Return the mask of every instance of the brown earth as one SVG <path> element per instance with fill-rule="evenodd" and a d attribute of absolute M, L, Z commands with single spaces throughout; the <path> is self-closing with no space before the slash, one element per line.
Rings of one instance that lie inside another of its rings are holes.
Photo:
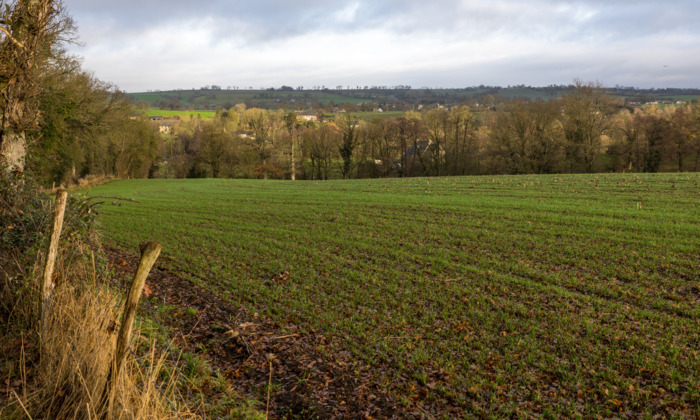
<path fill-rule="evenodd" d="M 178 347 L 188 352 L 199 354 L 224 376 L 239 393 L 264 402 L 260 408 L 264 413 L 271 366 L 273 391 L 270 397 L 270 414 L 275 418 L 416 418 L 425 416 L 420 412 L 405 412 L 395 400 L 371 381 L 371 374 L 358 374 L 357 364 L 348 353 L 336 347 L 325 337 L 318 332 L 304 333 L 294 325 L 281 325 L 236 307 L 213 293 L 173 274 L 166 269 L 154 267 L 148 278 L 146 292 L 151 302 L 160 305 L 171 305 L 176 308 L 158 320 L 169 328 Z M 119 277 L 127 278 L 134 273 L 138 263 L 138 257 L 107 247 L 106 252 L 110 267 Z M 213 400 L 224 397 L 213 390 L 206 398 Z M 319 351 L 331 347 L 333 351 Z"/>

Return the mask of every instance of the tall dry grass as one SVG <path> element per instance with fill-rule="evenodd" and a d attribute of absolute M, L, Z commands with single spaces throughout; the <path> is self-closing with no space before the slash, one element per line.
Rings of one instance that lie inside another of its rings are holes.
<path fill-rule="evenodd" d="M 41 243 L 23 253 L 5 249 L 0 262 L 0 324 L 1 354 L 0 378 L 6 385 L 0 401 L 0 418 L 65 419 L 163 419 L 196 417 L 180 401 L 172 369 L 177 369 L 166 361 L 154 344 L 135 331 L 132 337 L 132 352 L 128 353 L 113 395 L 105 395 L 107 378 L 114 359 L 115 344 L 124 296 L 121 292 L 108 285 L 104 273 L 99 275 L 94 251 L 95 239 L 83 229 L 72 228 L 69 216 L 68 226 L 62 238 L 54 279 L 56 284 L 44 328 L 38 320 L 41 276 L 44 262 Z M 109 410 L 105 403 L 111 396 L 114 401 Z"/>
<path fill-rule="evenodd" d="M 162 391 L 157 388 L 159 372 L 164 368 L 164 357 L 157 358 L 154 346 L 140 356 L 130 355 L 119 379 L 114 396 L 115 403 L 109 414 L 102 411 L 107 378 L 113 360 L 116 334 L 113 323 L 118 316 L 118 298 L 101 286 L 88 290 L 65 283 L 56 289 L 46 332 L 39 333 L 39 360 L 33 380 L 37 387 L 23 399 L 22 403 L 28 411 L 42 418 L 88 418 L 139 419 L 144 418 L 163 419 L 179 417 L 165 399 L 172 398 L 173 380 L 162 385 Z"/>

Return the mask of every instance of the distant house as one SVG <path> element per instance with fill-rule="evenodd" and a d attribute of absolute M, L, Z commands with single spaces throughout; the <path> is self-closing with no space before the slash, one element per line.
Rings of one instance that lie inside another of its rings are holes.
<path fill-rule="evenodd" d="M 159 132 L 162 134 L 170 134 L 173 124 L 172 122 L 162 122 L 160 123 L 159 124 Z"/>
<path fill-rule="evenodd" d="M 250 130 L 240 130 L 236 132 L 236 134 L 237 136 L 243 139 L 250 139 L 254 140 L 255 139 L 254 132 Z"/>
<path fill-rule="evenodd" d="M 159 132 L 165 134 L 170 134 L 172 129 L 180 120 L 180 116 L 177 115 L 173 116 L 166 117 L 160 116 L 153 116 L 149 117 L 150 120 L 157 124 L 159 128 Z"/>
<path fill-rule="evenodd" d="M 297 114 L 297 121 L 304 122 L 317 122 L 318 120 L 318 116 L 315 112 L 309 111 L 305 112 L 304 112 Z"/>

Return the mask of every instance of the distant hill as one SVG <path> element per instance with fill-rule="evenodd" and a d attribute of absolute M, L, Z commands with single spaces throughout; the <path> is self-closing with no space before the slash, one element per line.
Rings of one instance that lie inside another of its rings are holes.
<path fill-rule="evenodd" d="M 387 111 L 403 111 L 415 108 L 420 105 L 469 103 L 480 102 L 488 105 L 505 100 L 520 99 L 531 101 L 536 100 L 549 100 L 566 95 L 572 87 L 564 86 L 533 87 L 524 85 L 504 87 L 482 85 L 460 89 L 431 89 L 427 88 L 413 89 L 402 86 L 397 88 L 377 87 L 337 89 L 321 88 L 308 90 L 285 87 L 277 89 L 255 90 L 224 89 L 216 86 L 190 90 L 154 91 L 129 94 L 134 100 L 148 103 L 151 107 L 167 110 L 213 110 L 217 108 L 229 108 L 243 102 L 248 107 L 275 109 L 279 108 L 297 110 L 326 108 L 330 110 L 336 106 L 349 107 L 349 111 L 360 112 L 374 111 L 378 106 Z M 641 89 L 618 86 L 606 89 L 613 95 L 623 98 L 632 103 L 644 103 L 658 101 L 696 101 L 700 94 L 700 89 Z"/>

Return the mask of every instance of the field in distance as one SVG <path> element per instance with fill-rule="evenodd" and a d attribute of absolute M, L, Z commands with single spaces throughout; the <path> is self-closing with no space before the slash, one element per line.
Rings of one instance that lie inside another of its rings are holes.
<path fill-rule="evenodd" d="M 123 201 L 121 206 L 101 206 L 100 219 L 110 240 L 131 251 L 149 239 L 161 242 L 172 269 L 240 305 L 283 324 L 290 323 L 323 333 L 331 342 L 323 352 L 349 351 L 357 362 L 356 373 L 370 378 L 405 407 L 438 416 L 456 412 L 468 416 L 644 416 L 694 417 L 700 413 L 700 174 L 669 174 L 561 175 L 396 179 L 308 182 L 204 179 L 196 180 L 120 180 L 91 190 L 90 195 L 131 197 L 140 203 Z M 273 274 L 288 270 L 290 278 L 272 282 Z"/>
<path fill-rule="evenodd" d="M 411 109 L 420 104 L 456 104 L 474 101 L 487 103 L 491 100 L 499 101 L 515 99 L 540 100 L 548 101 L 571 93 L 568 86 L 533 87 L 521 85 L 508 87 L 484 86 L 455 89 L 425 88 L 415 89 L 398 89 L 375 87 L 370 88 L 344 87 L 340 89 L 308 89 L 304 90 L 290 89 L 213 89 L 203 88 L 199 89 L 130 93 L 132 99 L 149 103 L 152 107 L 170 109 L 202 109 L 229 108 L 238 103 L 246 103 L 248 107 L 297 109 L 315 108 L 322 104 L 382 104 L 390 106 L 396 105 L 405 110 Z M 677 100 L 694 101 L 700 94 L 699 89 L 642 89 L 615 87 L 606 89 L 611 95 L 633 101 L 643 103 L 649 101 L 668 101 L 673 102 Z"/>
<path fill-rule="evenodd" d="M 148 117 L 160 116 L 161 117 L 173 117 L 177 116 L 183 118 L 198 118 L 209 119 L 214 118 L 216 111 L 198 111 L 176 110 L 166 110 L 151 108 L 145 111 L 145 115 Z M 380 118 L 384 119 L 389 118 L 396 118 L 400 117 L 405 113 L 394 111 L 388 112 L 363 112 L 351 113 L 352 116 L 362 120 L 370 120 L 374 118 Z M 326 114 L 325 117 L 332 120 L 335 116 L 332 114 Z"/>
<path fill-rule="evenodd" d="M 147 117 L 161 116 L 162 117 L 191 117 L 198 118 L 210 119 L 214 117 L 217 111 L 200 111 L 174 110 L 166 110 L 151 108 L 144 111 Z"/>

